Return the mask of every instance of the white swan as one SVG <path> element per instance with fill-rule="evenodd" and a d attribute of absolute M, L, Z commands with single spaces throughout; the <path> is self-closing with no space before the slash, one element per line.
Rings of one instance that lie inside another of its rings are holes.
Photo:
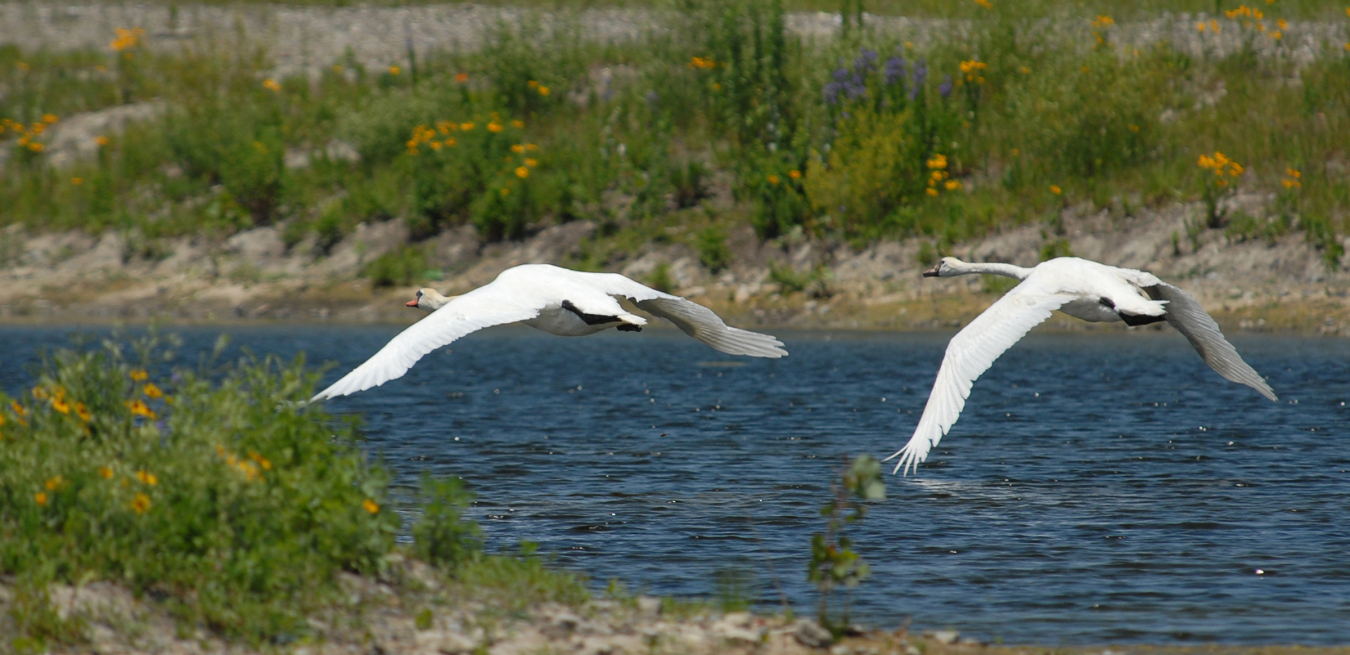
<path fill-rule="evenodd" d="M 1019 279 L 1020 283 L 982 313 L 950 340 L 929 398 L 914 433 L 905 447 L 886 459 L 900 457 L 894 472 L 916 468 L 958 419 L 974 382 L 996 359 L 1034 327 L 1048 319 L 1055 309 L 1091 322 L 1122 321 L 1133 327 L 1165 320 L 1186 337 L 1207 364 L 1226 379 L 1252 387 L 1270 400 L 1278 398 L 1262 377 L 1245 363 L 1194 297 L 1146 272 L 1114 267 L 1074 257 L 1055 258 L 1029 269 L 1008 264 L 968 263 L 946 256 L 933 268 L 923 273 L 924 277 L 949 277 L 971 274 L 993 274 Z"/>
<path fill-rule="evenodd" d="M 520 265 L 502 272 L 493 282 L 464 294 L 448 298 L 431 289 L 418 290 L 417 299 L 406 304 L 431 312 L 430 316 L 404 330 L 367 361 L 312 398 L 311 402 L 361 392 L 402 376 L 424 355 L 475 331 L 492 326 L 519 322 L 558 336 L 585 336 L 613 327 L 621 331 L 640 331 L 647 320 L 625 311 L 616 298 L 626 298 L 646 312 L 671 321 L 685 333 L 724 353 L 777 359 L 788 354 L 773 336 L 728 327 L 712 310 L 683 298 L 657 291 L 618 274 L 578 272 L 549 265 Z"/>

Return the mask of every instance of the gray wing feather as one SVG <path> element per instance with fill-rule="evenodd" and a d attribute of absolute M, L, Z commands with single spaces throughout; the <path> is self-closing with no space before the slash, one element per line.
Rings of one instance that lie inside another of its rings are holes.
<path fill-rule="evenodd" d="M 788 355 L 782 342 L 773 336 L 730 327 L 711 309 L 681 297 L 657 291 L 619 274 L 570 272 L 575 276 L 611 295 L 628 298 L 639 308 L 656 316 L 670 321 L 686 334 L 722 352 L 729 354 L 768 358 L 779 358 Z"/>
<path fill-rule="evenodd" d="M 1195 298 L 1179 288 L 1169 284 L 1161 283 L 1143 288 L 1154 300 L 1167 300 L 1166 321 L 1187 338 L 1206 364 L 1226 379 L 1249 386 L 1270 400 L 1277 401 L 1278 397 L 1258 372 L 1248 365 L 1226 339 L 1213 319 L 1201 306 Z"/>

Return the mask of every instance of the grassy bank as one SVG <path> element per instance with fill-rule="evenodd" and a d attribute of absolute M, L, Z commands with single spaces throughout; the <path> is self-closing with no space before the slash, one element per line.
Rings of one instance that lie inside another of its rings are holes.
<path fill-rule="evenodd" d="M 963 18 L 919 47 L 894 35 L 855 27 L 822 42 L 805 42 L 785 29 L 787 5 L 769 0 L 680 4 L 682 19 L 636 43 L 604 45 L 584 41 L 566 20 L 536 18 L 502 28 L 479 53 L 422 53 L 373 71 L 348 58 L 311 77 L 273 78 L 268 54 L 227 29 L 172 54 L 148 51 L 134 29 L 110 37 L 110 51 L 50 53 L 0 49 L 0 115 L 11 119 L 0 138 L 10 154 L 0 192 L 13 199 L 0 221 L 43 228 L 118 229 L 133 236 L 127 257 L 165 257 L 164 239 L 185 234 L 216 240 L 253 225 L 284 224 L 287 245 L 306 244 L 321 255 L 364 221 L 406 221 L 412 240 L 363 271 L 379 283 L 414 283 L 441 274 L 425 241 L 449 227 L 470 223 L 488 240 L 514 240 L 545 224 L 587 217 L 604 225 L 572 266 L 612 267 L 652 240 L 688 243 L 713 273 L 727 264 L 726 233 L 745 221 L 765 240 L 918 238 L 927 244 L 919 257 L 929 260 L 959 241 L 1012 225 L 1044 224 L 1047 257 L 1068 252 L 1057 235 L 1061 208 L 1083 200 L 1128 215 L 1138 207 L 1202 198 L 1207 208 L 1173 238 L 1180 245 L 1217 231 L 1232 240 L 1274 239 L 1293 233 L 1305 235 L 1332 268 L 1340 264 L 1350 198 L 1343 144 L 1350 142 L 1350 59 L 1338 45 L 1295 57 L 1293 18 L 1350 21 L 1324 4 L 1279 2 L 1253 8 L 1198 3 L 1218 18 L 1193 26 L 1202 39 L 1240 33 L 1241 47 L 1193 54 L 1162 41 L 1150 47 L 1122 46 L 1115 17 L 1058 3 L 959 3 L 942 15 Z M 118 134 L 97 134 L 93 156 L 59 169 L 48 165 L 47 136 L 64 117 L 151 100 L 160 118 Z M 1259 213 L 1232 212 L 1227 203 L 1237 189 L 1270 194 Z M 717 191 L 736 198 L 730 209 L 716 210 L 703 200 Z M 1134 2 L 1119 16 L 1153 17 L 1154 5 Z"/>
<path fill-rule="evenodd" d="M 112 343 L 52 353 L 29 391 L 0 400 L 0 576 L 11 576 L 5 650 L 41 652 L 60 645 L 78 645 L 90 639 L 89 627 L 79 614 L 58 612 L 47 595 L 50 585 L 108 582 L 123 586 L 171 613 L 183 633 L 260 645 L 310 641 L 325 636 L 315 618 L 330 614 L 359 617 L 362 609 L 339 584 L 342 574 L 397 579 L 395 563 L 412 556 L 433 564 L 458 588 L 457 598 L 517 607 L 541 601 L 581 602 L 587 595 L 582 579 L 544 569 L 538 558 L 485 555 L 475 526 L 459 519 L 469 496 L 455 481 L 424 480 L 421 489 L 391 489 L 389 473 L 361 453 L 356 427 L 299 402 L 311 395 L 314 378 L 299 362 L 287 364 L 271 359 L 189 367 L 172 362 L 171 348 L 150 338 L 131 344 Z M 397 546 L 396 535 L 409 528 L 417 545 Z M 403 514 L 416 517 L 407 529 Z"/>

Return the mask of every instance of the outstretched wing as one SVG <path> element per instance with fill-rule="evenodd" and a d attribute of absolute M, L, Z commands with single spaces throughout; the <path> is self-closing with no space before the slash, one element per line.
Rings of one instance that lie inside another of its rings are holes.
<path fill-rule="evenodd" d="M 719 316 L 706 307 L 681 297 L 657 291 L 619 274 L 589 273 L 575 273 L 585 277 L 587 283 L 601 288 L 605 293 L 630 299 L 640 309 L 672 322 L 686 334 L 724 353 L 765 358 L 779 358 L 788 355 L 782 342 L 773 336 L 727 326 Z"/>
<path fill-rule="evenodd" d="M 545 300 L 531 294 L 504 293 L 501 287 L 490 284 L 456 298 L 399 334 L 367 361 L 312 398 L 310 402 L 347 395 L 375 387 L 402 376 L 427 353 L 483 328 L 536 318 L 545 305 Z"/>
<path fill-rule="evenodd" d="M 1144 288 L 1152 299 L 1169 301 L 1166 307 L 1166 321 L 1184 335 L 1207 364 L 1226 379 L 1249 386 L 1270 400 L 1277 401 L 1278 397 L 1262 377 L 1242 359 L 1232 344 L 1227 341 L 1217 324 L 1194 297 L 1179 288 L 1166 283 L 1160 283 Z"/>
<path fill-rule="evenodd" d="M 1033 328 L 1049 318 L 1053 311 L 1075 298 L 1071 295 L 1043 293 L 1024 282 L 1006 294 L 952 338 L 948 346 L 927 403 L 915 431 L 906 446 L 886 459 L 900 457 L 894 472 L 904 469 L 906 474 L 926 459 L 930 451 L 950 429 L 957 420 L 975 380 L 992 365 L 995 360 Z"/>

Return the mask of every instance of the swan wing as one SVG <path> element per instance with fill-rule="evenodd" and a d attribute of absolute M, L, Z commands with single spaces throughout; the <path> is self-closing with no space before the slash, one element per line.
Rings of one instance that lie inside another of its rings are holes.
<path fill-rule="evenodd" d="M 681 297 L 658 291 L 618 274 L 592 273 L 577 273 L 608 294 L 627 298 L 642 310 L 670 321 L 686 334 L 723 353 L 766 358 L 779 358 L 788 355 L 781 341 L 770 335 L 730 327 L 715 313 L 706 307 Z"/>
<path fill-rule="evenodd" d="M 404 330 L 364 363 L 312 398 L 310 402 L 348 395 L 375 387 L 402 376 L 425 355 L 462 337 L 483 328 L 536 318 L 547 302 L 536 294 L 507 293 L 500 285 L 489 284 L 454 299 L 425 318 Z"/>
<path fill-rule="evenodd" d="M 1206 364 L 1226 379 L 1249 386 L 1270 400 L 1277 401 L 1278 397 L 1262 376 L 1246 363 L 1237 352 L 1234 346 L 1226 340 L 1218 325 L 1194 297 L 1177 287 L 1162 282 L 1144 289 L 1153 299 L 1169 301 L 1166 307 L 1166 321 L 1186 337 Z"/>
<path fill-rule="evenodd" d="M 899 458 L 894 473 L 904 469 L 906 474 L 926 459 L 931 450 L 957 421 L 975 380 L 992 365 L 994 361 L 1032 329 L 1049 318 L 1053 311 L 1076 298 L 1073 294 L 1047 293 L 1025 282 L 1009 292 L 954 336 L 949 343 L 924 411 L 911 438 L 905 447 L 885 459 Z"/>

